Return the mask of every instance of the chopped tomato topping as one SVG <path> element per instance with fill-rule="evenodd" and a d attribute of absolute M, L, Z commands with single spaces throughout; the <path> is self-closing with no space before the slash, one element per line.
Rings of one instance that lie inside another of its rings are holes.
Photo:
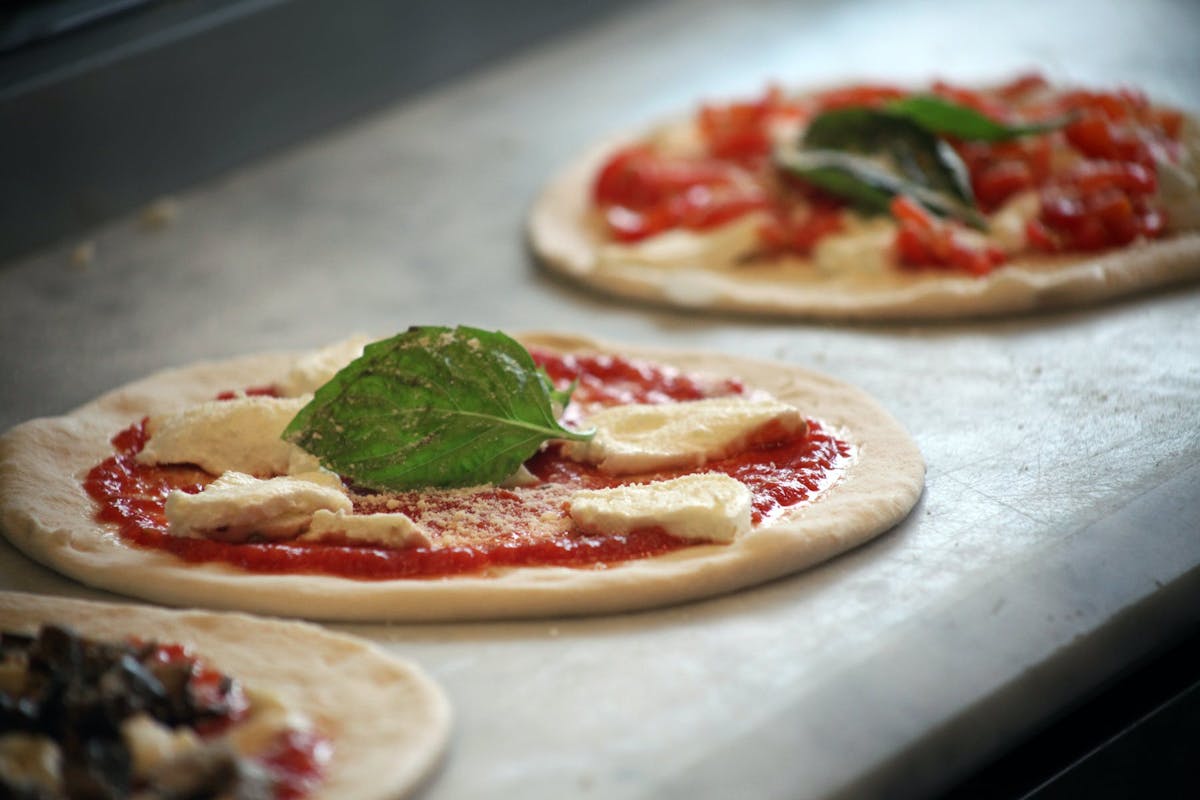
<path fill-rule="evenodd" d="M 1083 161 L 1052 180 L 1040 191 L 1041 209 L 1038 220 L 1047 235 L 1031 237 L 1030 243 L 1039 249 L 1051 251 L 1094 251 L 1128 244 L 1139 237 L 1153 238 L 1162 234 L 1165 227 L 1165 215 L 1151 203 L 1157 182 L 1155 173 L 1139 164 L 1116 161 Z"/>
<path fill-rule="evenodd" d="M 276 781 L 275 800 L 300 800 L 312 794 L 324 778 L 328 762 L 333 754 L 332 743 L 325 736 L 311 731 L 286 730 L 277 734 L 259 760 Z"/>
<path fill-rule="evenodd" d="M 665 157 L 644 146 L 634 146 L 620 150 L 610 158 L 600 172 L 594 185 L 593 196 L 598 203 L 606 205 L 620 205 L 631 209 L 642 210 L 652 207 L 671 197 L 697 186 L 713 187 L 728 185 L 734 182 L 739 170 L 721 161 Z"/>
<path fill-rule="evenodd" d="M 1048 81 L 1039 73 L 1034 72 L 1020 75 L 999 87 L 995 92 L 1007 102 L 1015 102 L 1034 92 L 1043 90 L 1048 87 Z"/>
<path fill-rule="evenodd" d="M 1036 180 L 1030 165 L 1022 160 L 1008 159 L 998 161 L 988 165 L 979 171 L 973 181 L 975 188 L 976 199 L 981 207 L 986 210 L 992 210 L 998 208 L 1011 196 L 1035 186 Z"/>
<path fill-rule="evenodd" d="M 1056 242 L 1049 232 L 1044 224 L 1038 219 L 1034 218 L 1027 221 L 1025 228 L 1025 232 L 1026 240 L 1034 249 L 1044 251 L 1053 251 L 1057 246 Z"/>
<path fill-rule="evenodd" d="M 906 96 L 909 92 L 895 86 L 880 84 L 863 84 L 849 87 L 844 87 L 818 92 L 813 99 L 813 105 L 818 112 L 850 107 L 878 107 L 890 101 Z"/>
<path fill-rule="evenodd" d="M 600 207 L 611 234 L 619 242 L 634 242 L 674 228 L 705 230 L 728 222 L 754 210 L 767 208 L 769 203 L 766 193 L 737 166 L 713 159 L 702 160 L 667 157 L 657 154 L 647 147 L 638 146 L 620 150 L 610 158 L 600 172 L 593 189 L 593 196 Z"/>
<path fill-rule="evenodd" d="M 761 98 L 750 102 L 738 102 L 721 105 L 710 104 L 701 107 L 697 120 L 699 128 L 710 154 L 716 158 L 751 163 L 764 159 L 770 154 L 772 145 L 770 126 L 773 121 L 784 118 L 797 116 L 802 112 L 796 104 L 788 102 L 779 88 L 771 86 Z"/>
<path fill-rule="evenodd" d="M 956 144 L 956 149 L 967 167 L 974 193 L 980 209 L 988 213 L 996 210 L 1017 193 L 1037 188 L 1051 175 L 1053 154 L 1050 137 L 1042 136 L 1006 142 L 964 142 Z"/>
<path fill-rule="evenodd" d="M 1136 131 L 1118 123 L 1112 122 L 1097 112 L 1087 112 L 1066 127 L 1065 134 L 1072 146 L 1087 157 L 1137 163 L 1153 168 L 1154 158 L 1150 146 Z"/>
<path fill-rule="evenodd" d="M 1177 110 L 1153 106 L 1144 94 L 1127 88 L 1111 91 L 1053 90 L 1042 75 L 1029 72 L 993 89 L 975 90 L 939 80 L 932 92 L 1002 122 L 1069 119 L 1060 128 L 1001 141 L 951 141 L 966 166 L 977 205 L 984 214 L 993 214 L 1019 195 L 1036 193 L 1041 209 L 1025 227 L 1028 250 L 1048 252 L 1090 252 L 1164 234 L 1167 218 L 1154 199 L 1157 162 L 1179 160 L 1184 116 Z M 809 184 L 771 167 L 772 127 L 779 121 L 846 107 L 878 107 L 909 92 L 888 84 L 860 84 L 819 92 L 802 101 L 790 100 L 775 86 L 749 102 L 704 105 L 695 119 L 706 153 L 695 157 L 667 156 L 643 145 L 622 149 L 606 162 L 594 185 L 594 199 L 615 241 L 634 242 L 672 229 L 707 230 L 754 211 L 770 212 L 758 230 L 762 254 L 810 254 L 822 238 L 843 228 L 845 202 L 821 197 Z M 905 264 L 951 267 L 982 275 L 1004 259 L 1000 250 L 981 246 L 957 224 L 931 219 L 932 228 L 911 213 L 898 219 L 896 255 Z"/>
<path fill-rule="evenodd" d="M 829 201 L 821 203 L 811 203 L 802 209 L 789 211 L 783 208 L 776 208 L 769 219 L 760 227 L 759 234 L 765 249 L 772 253 L 793 253 L 801 255 L 810 255 L 817 243 L 827 235 L 841 231 L 845 226 L 845 209 L 841 204 Z"/>
<path fill-rule="evenodd" d="M 959 269 L 974 275 L 985 275 L 1004 262 L 1005 254 L 998 247 L 977 244 L 969 240 L 958 226 L 937 218 L 912 199 L 899 194 L 891 202 L 891 212 L 899 223 L 894 244 L 900 263 L 912 266 L 933 266 Z"/>
<path fill-rule="evenodd" d="M 622 242 L 635 242 L 675 228 L 700 231 L 707 230 L 738 218 L 749 212 L 769 208 L 769 202 L 763 193 L 755 191 L 710 191 L 705 187 L 699 186 L 677 195 L 668 198 L 654 206 L 640 211 L 622 206 L 610 206 L 605 213 L 605 219 L 614 238 Z"/>

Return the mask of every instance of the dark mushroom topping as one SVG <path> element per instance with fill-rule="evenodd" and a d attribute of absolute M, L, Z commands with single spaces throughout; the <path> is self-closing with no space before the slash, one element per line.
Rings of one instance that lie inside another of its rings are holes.
<path fill-rule="evenodd" d="M 46 625 L 34 637 L 4 632 L 0 637 L 0 666 L 8 673 L 0 691 L 0 736 L 15 735 L 42 737 L 55 743 L 61 757 L 61 786 L 53 793 L 31 782 L 17 784 L 0 768 L 0 796 L 26 800 L 117 800 L 124 797 L 139 800 L 269 800 L 275 795 L 272 780 L 264 769 L 241 757 L 225 743 L 206 743 L 165 761 L 144 778 L 134 774 L 133 756 L 122 733 L 122 725 L 134 716 L 145 715 L 168 728 L 196 727 L 230 718 L 235 683 L 227 676 L 220 676 L 214 687 L 196 690 L 196 662 L 188 657 L 163 657 L 158 645 L 102 642 L 83 638 L 66 627 Z"/>

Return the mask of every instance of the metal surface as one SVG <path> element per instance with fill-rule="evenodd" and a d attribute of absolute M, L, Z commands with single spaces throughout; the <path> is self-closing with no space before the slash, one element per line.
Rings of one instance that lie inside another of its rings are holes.
<path fill-rule="evenodd" d="M 926 497 L 898 529 L 823 568 L 724 598 L 659 611 L 603 618 L 495 624 L 340 626 L 421 661 L 448 688 L 459 719 L 445 770 L 426 789 L 428 798 L 507 797 L 920 797 L 946 785 L 1109 677 L 1197 626 L 1200 609 L 1200 289 L 1189 287 L 1084 311 L 978 324 L 834 327 L 686 314 L 609 302 L 552 280 L 532 265 L 521 236 L 524 213 L 545 176 L 587 143 L 614 130 L 687 107 L 699 97 L 755 91 L 771 78 L 803 83 L 850 75 L 978 79 L 1039 65 L 1055 78 L 1102 84 L 1129 82 L 1191 110 L 1200 109 L 1200 9 L 1192 2 L 1141 3 L 829 3 L 670 3 L 647 6 L 401 104 L 361 123 L 174 198 L 177 214 L 156 230 L 133 218 L 94 233 L 91 263 L 72 265 L 74 241 L 0 270 L 0 425 L 62 411 L 150 370 L 202 358 L 320 344 L 360 329 L 385 333 L 413 323 L 464 323 L 508 329 L 561 328 L 612 338 L 773 357 L 830 372 L 875 394 L 912 430 L 929 463 Z M 0 586 L 80 596 L 96 595 L 2 548 Z"/>
<path fill-rule="evenodd" d="M 24 4 L 8 19 L 0 9 L 0 48 L 6 34 L 20 37 L 23 23 L 45 23 L 47 38 L 0 54 L 0 260 L 6 260 L 133 211 L 160 194 L 188 187 L 496 59 L 603 17 L 629 0 L 564 3 L 553 0 L 456 0 L 355 0 L 351 9 L 332 10 L 324 0 L 177 0 L 158 2 L 84 25 L 74 10 L 92 14 L 113 10 L 91 0 Z"/>

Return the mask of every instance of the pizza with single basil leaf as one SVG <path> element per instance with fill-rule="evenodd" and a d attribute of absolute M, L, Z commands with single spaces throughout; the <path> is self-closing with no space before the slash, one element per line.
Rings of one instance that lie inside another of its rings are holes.
<path fill-rule="evenodd" d="M 918 449 L 899 423 L 862 391 L 799 366 L 712 353 L 643 348 L 552 334 L 508 335 L 474 328 L 418 327 L 381 341 L 357 338 L 308 354 L 257 356 L 166 371 L 117 390 L 63 417 L 29 421 L 0 437 L 0 497 L 4 534 L 29 556 L 84 583 L 152 600 L 323 619 L 430 620 L 600 613 L 651 607 L 721 594 L 804 569 L 890 529 L 906 515 L 922 492 L 924 466 Z"/>

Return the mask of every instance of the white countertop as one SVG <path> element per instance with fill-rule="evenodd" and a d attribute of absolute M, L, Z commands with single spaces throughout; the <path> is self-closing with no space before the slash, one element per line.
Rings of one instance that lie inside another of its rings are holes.
<path fill-rule="evenodd" d="M 846 327 L 689 314 L 613 302 L 561 283 L 537 268 L 524 248 L 523 216 L 543 179 L 579 149 L 610 132 L 689 107 L 696 99 L 756 91 L 770 79 L 806 84 L 844 76 L 982 79 L 1040 65 L 1053 78 L 1098 84 L 1133 83 L 1172 103 L 1200 110 L 1200 7 L 1188 2 L 1028 2 L 929 4 L 899 2 L 679 2 L 648 5 L 387 109 L 359 123 L 174 198 L 174 220 L 159 230 L 130 218 L 87 236 L 96 256 L 84 267 L 71 263 L 76 240 L 0 268 L 0 429 L 36 415 L 57 414 L 156 368 L 255 350 L 310 347 L 361 330 L 386 333 L 419 323 L 572 330 L 612 339 L 773 357 L 831 373 L 872 392 L 911 430 L 929 463 L 925 497 L 898 529 L 826 566 L 735 595 L 659 611 L 609 617 L 493 624 L 339 626 L 420 661 L 447 688 L 458 718 L 450 756 L 423 798 L 711 797 L 921 797 L 952 781 L 1109 677 L 1200 623 L 1200 288 L 1188 287 L 1082 311 L 983 323 Z M 0 544 L 0 587 L 103 598 L 45 570 Z"/>

